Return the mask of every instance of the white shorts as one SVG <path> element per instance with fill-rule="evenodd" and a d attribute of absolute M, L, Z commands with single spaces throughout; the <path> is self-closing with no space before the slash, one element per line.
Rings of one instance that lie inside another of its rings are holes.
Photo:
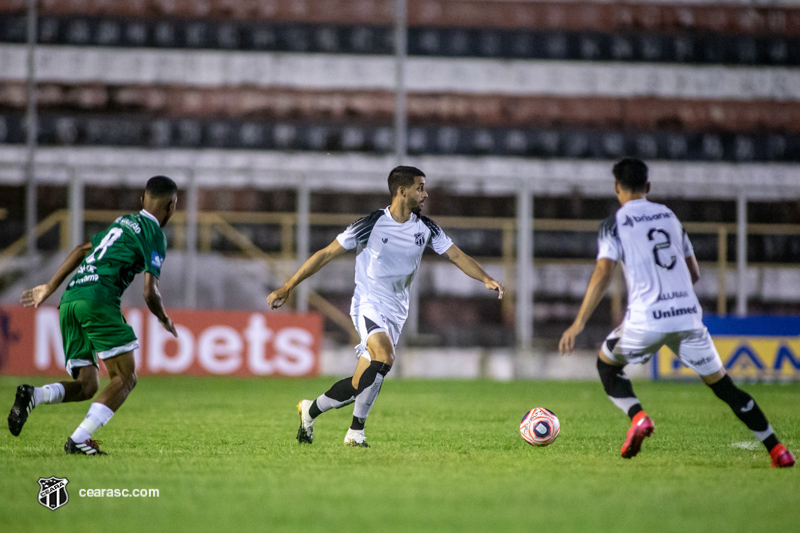
<path fill-rule="evenodd" d="M 375 307 L 368 305 L 361 305 L 358 310 L 358 314 L 350 315 L 361 340 L 360 344 L 355 347 L 357 356 L 371 359 L 367 347 L 367 341 L 370 336 L 375 333 L 380 332 L 386 333 L 389 337 L 393 345 L 396 346 L 404 323 L 398 323 L 390 320 Z"/>
<path fill-rule="evenodd" d="M 632 363 L 646 363 L 664 345 L 670 348 L 678 357 L 680 361 L 700 375 L 705 376 L 713 374 L 724 367 L 720 357 L 706 328 L 674 332 L 660 332 L 635 329 L 627 327 L 623 324 L 610 333 L 602 345 L 601 350 L 605 356 L 621 365 Z"/>

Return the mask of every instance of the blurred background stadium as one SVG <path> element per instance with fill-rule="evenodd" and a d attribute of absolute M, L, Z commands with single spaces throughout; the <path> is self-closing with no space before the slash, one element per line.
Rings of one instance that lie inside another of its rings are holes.
<path fill-rule="evenodd" d="M 409 350 L 455 354 L 526 353 L 552 359 L 557 339 L 574 317 L 593 267 L 598 223 L 617 208 L 610 171 L 613 160 L 629 154 L 650 162 L 654 199 L 674 209 L 691 236 L 704 275 L 697 289 L 707 315 L 800 315 L 800 8 L 794 0 L 469 1 L 455 0 L 39 0 L 1 0 L 0 5 L 0 302 L 12 306 L 25 286 L 46 281 L 70 250 L 122 213 L 138 210 L 141 187 L 150 175 L 167 174 L 180 183 L 180 212 L 167 229 L 169 251 L 161 286 L 168 307 L 213 310 L 264 310 L 266 295 L 285 280 L 301 262 L 353 220 L 387 204 L 386 175 L 397 162 L 419 166 L 429 176 L 428 214 L 511 290 L 502 302 L 432 253 L 426 253 L 404 339 Z M 352 253 L 300 287 L 292 309 L 324 315 L 323 353 L 351 353 L 353 332 L 347 315 L 353 286 Z M 581 349 L 593 350 L 625 311 L 624 281 L 619 271 L 612 290 L 579 340 Z M 535 375 L 513 362 L 488 372 L 503 377 Z M 132 287 L 122 303 L 140 308 L 142 291 Z"/>

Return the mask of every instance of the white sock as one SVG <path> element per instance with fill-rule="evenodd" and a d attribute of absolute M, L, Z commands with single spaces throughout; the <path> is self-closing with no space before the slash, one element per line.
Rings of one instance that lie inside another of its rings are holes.
<path fill-rule="evenodd" d="M 55 404 L 62 403 L 65 395 L 65 391 L 64 386 L 60 383 L 54 383 L 40 387 L 34 387 L 34 405 L 45 404 Z"/>
<path fill-rule="evenodd" d="M 102 404 L 96 402 L 92 404 L 86 417 L 71 436 L 72 440 L 77 443 L 84 442 L 90 439 L 94 431 L 107 424 L 114 415 L 114 411 Z"/>
<path fill-rule="evenodd" d="M 317 405 L 321 412 L 325 412 L 331 409 L 338 409 L 354 402 L 356 398 L 352 397 L 345 401 L 339 401 L 322 394 L 316 399 Z"/>
<path fill-rule="evenodd" d="M 609 396 L 610 400 L 620 409 L 627 414 L 631 407 L 640 403 L 638 398 L 634 397 L 624 398 L 617 398 Z"/>
<path fill-rule="evenodd" d="M 354 407 L 353 416 L 362 419 L 366 419 L 380 391 L 384 377 L 383 375 L 377 374 L 372 385 L 363 390 L 356 398 Z"/>

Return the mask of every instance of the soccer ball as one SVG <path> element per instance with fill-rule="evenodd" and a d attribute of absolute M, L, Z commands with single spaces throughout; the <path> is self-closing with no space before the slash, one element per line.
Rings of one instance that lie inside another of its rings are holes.
<path fill-rule="evenodd" d="M 560 431 L 560 424 L 559 420 L 554 413 L 544 408 L 534 408 L 526 413 L 520 424 L 520 432 L 524 440 L 530 444 L 536 446 L 546 446 L 554 442 L 558 436 Z"/>

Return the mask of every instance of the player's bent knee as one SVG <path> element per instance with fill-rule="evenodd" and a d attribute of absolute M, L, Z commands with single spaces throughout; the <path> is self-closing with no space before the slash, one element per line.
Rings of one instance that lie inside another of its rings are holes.
<path fill-rule="evenodd" d="M 138 381 L 138 377 L 136 373 L 132 372 L 131 374 L 123 375 L 123 381 L 128 392 L 132 391 L 136 385 Z"/>
<path fill-rule="evenodd" d="M 391 369 L 392 365 L 387 363 L 379 363 L 381 364 L 373 363 L 376 364 L 376 368 L 377 374 L 379 374 L 384 377 L 386 377 Z"/>
<path fill-rule="evenodd" d="M 380 346 L 374 347 L 370 352 L 371 360 L 380 362 L 392 366 L 394 363 L 395 355 L 393 347 L 391 346 L 378 345 Z"/>
<path fill-rule="evenodd" d="M 383 357 L 374 359 L 386 365 L 392 366 L 394 363 L 395 356 L 393 351 L 391 352 L 385 352 Z"/>
<path fill-rule="evenodd" d="M 712 374 L 708 375 L 702 375 L 700 376 L 704 383 L 710 387 L 721 381 L 721 380 L 727 376 L 727 375 L 724 369 L 720 369 L 720 370 Z"/>
<path fill-rule="evenodd" d="M 78 401 L 84 401 L 93 398 L 99 389 L 99 378 L 97 372 L 90 372 L 88 370 L 79 374 L 77 381 L 80 385 L 80 391 Z"/>
<path fill-rule="evenodd" d="M 93 398 L 97 392 L 99 388 L 99 382 L 96 380 L 92 381 L 82 383 L 82 388 L 81 392 L 82 394 L 83 400 L 87 400 Z"/>
<path fill-rule="evenodd" d="M 395 357 L 394 345 L 387 334 L 382 332 L 376 332 L 367 339 L 367 349 L 370 355 L 370 359 L 373 361 L 378 361 L 389 365 L 393 365 Z"/>
<path fill-rule="evenodd" d="M 596 364 L 597 369 L 601 377 L 606 375 L 611 376 L 622 374 L 625 367 L 614 364 L 608 362 L 602 358 L 598 357 Z"/>

